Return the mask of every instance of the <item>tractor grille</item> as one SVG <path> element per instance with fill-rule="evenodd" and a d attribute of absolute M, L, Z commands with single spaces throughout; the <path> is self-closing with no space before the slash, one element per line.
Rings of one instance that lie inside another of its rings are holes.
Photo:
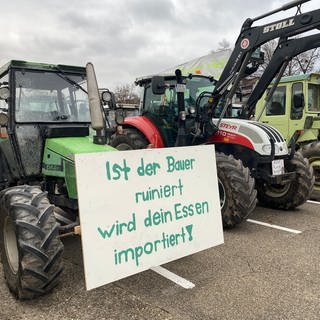
<path fill-rule="evenodd" d="M 284 142 L 284 140 L 280 133 L 277 130 L 272 127 L 265 124 L 258 123 L 254 122 L 253 124 L 265 131 L 269 137 L 269 138 L 275 142 Z"/>

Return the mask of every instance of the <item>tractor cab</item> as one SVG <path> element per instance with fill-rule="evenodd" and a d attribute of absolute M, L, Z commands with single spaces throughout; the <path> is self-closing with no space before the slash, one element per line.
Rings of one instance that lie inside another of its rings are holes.
<path fill-rule="evenodd" d="M 155 79 L 151 78 L 144 78 L 136 81 L 136 83 L 144 88 L 141 104 L 141 115 L 147 118 L 156 125 L 163 139 L 165 146 L 170 147 L 174 146 L 176 140 L 178 129 L 178 121 L 179 113 L 177 93 L 176 76 L 167 76 L 163 78 L 165 87 L 161 94 L 154 92 L 152 83 Z M 212 93 L 214 81 L 212 77 L 194 75 L 191 77 L 183 77 L 184 87 L 184 101 L 186 120 L 186 129 L 188 133 L 193 129 L 196 115 L 196 102 L 201 93 L 207 91 Z"/>
<path fill-rule="evenodd" d="M 264 100 L 269 89 L 258 102 L 256 106 L 256 114 L 261 114 L 259 121 L 270 124 L 281 132 L 288 143 L 293 138 L 298 144 L 307 141 L 317 140 L 319 135 L 320 98 L 320 75 L 315 73 L 294 76 L 282 77 L 265 109 L 264 108 Z"/>
<path fill-rule="evenodd" d="M 0 124 L 1 128 L 0 143 L 0 164 L 2 169 L 0 173 L 0 184 L 9 184 L 17 180 L 26 181 L 41 175 L 44 146 L 47 138 L 66 137 L 77 137 L 89 135 L 90 115 L 86 90 L 86 77 L 85 68 L 60 65 L 58 66 L 20 61 L 11 61 L 0 69 Z"/>

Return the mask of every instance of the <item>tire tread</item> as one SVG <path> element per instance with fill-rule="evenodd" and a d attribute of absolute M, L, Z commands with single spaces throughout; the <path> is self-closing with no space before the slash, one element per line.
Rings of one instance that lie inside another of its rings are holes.
<path fill-rule="evenodd" d="M 12 273 L 9 267 L 8 260 L 4 251 L 4 240 L 3 235 L 0 240 L 2 259 L 4 266 L 4 271 L 6 280 L 11 291 L 21 300 L 34 298 L 47 293 L 57 285 L 59 276 L 63 270 L 62 265 L 62 259 L 63 245 L 61 241 L 58 237 L 59 227 L 54 216 L 54 206 L 50 204 L 47 197 L 47 193 L 42 191 L 39 186 L 18 186 L 7 189 L 0 198 L 0 209 L 2 213 L 9 217 L 14 224 L 16 235 L 19 254 L 19 269 L 17 274 Z M 4 222 L 4 217 L 1 217 L 2 227 Z"/>

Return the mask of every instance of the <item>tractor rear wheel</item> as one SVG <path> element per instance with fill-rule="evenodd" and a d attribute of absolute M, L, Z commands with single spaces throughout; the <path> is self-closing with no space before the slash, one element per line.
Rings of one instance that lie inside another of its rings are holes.
<path fill-rule="evenodd" d="M 122 151 L 123 150 L 145 149 L 149 143 L 147 139 L 138 130 L 131 128 L 127 128 L 123 130 L 123 134 L 114 134 L 111 138 L 110 145 L 115 148 Z"/>
<path fill-rule="evenodd" d="M 320 201 L 320 143 L 319 141 L 315 141 L 313 142 L 303 146 L 299 151 L 302 153 L 303 157 L 307 158 L 309 162 L 310 165 L 312 166 L 315 177 L 315 182 L 314 189 L 310 197 L 311 199 L 315 200 Z"/>
<path fill-rule="evenodd" d="M 314 182 L 314 177 L 312 167 L 309 166 L 308 161 L 298 152 L 296 152 L 293 158 L 287 162 L 285 170 L 288 172 L 296 171 L 296 176 L 294 180 L 283 184 L 275 184 L 269 185 L 264 182 L 256 182 L 258 193 L 258 200 L 261 205 L 275 209 L 291 210 L 305 203 L 309 198 L 313 188 Z"/>
<path fill-rule="evenodd" d="M 62 271 L 62 258 L 63 246 L 61 241 L 58 236 L 59 230 L 59 226 L 54 216 L 54 206 L 49 203 L 46 193 L 36 186 L 28 186 L 24 185 L 7 189 L 1 193 L 0 204 L 0 247 L 4 273 L 5 278 L 9 288 L 16 296 L 19 299 L 31 299 L 47 293 L 57 285 L 59 277 Z"/>
<path fill-rule="evenodd" d="M 255 189 L 255 180 L 250 176 L 250 172 L 248 168 L 244 167 L 241 161 L 236 159 L 231 155 L 227 155 L 223 153 L 217 152 L 216 157 L 218 181 L 220 200 L 222 219 L 224 228 L 231 228 L 242 222 L 256 207 L 257 198 L 256 200 L 257 192 Z"/>

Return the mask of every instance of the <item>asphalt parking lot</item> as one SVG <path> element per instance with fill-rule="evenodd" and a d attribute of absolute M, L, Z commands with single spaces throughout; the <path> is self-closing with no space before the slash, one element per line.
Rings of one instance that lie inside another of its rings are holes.
<path fill-rule="evenodd" d="M 194 284 L 193 289 L 186 289 L 151 270 L 121 280 L 90 291 L 85 290 L 80 238 L 76 237 L 64 239 L 65 249 L 64 259 L 65 269 L 60 285 L 50 294 L 33 301 L 18 302 L 11 295 L 5 284 L 0 266 L 0 320 L 31 319 L 97 319 L 101 320 L 154 319 L 158 320 L 171 319 L 199 320 L 228 319 L 263 319 L 319 319 L 320 311 L 320 203 L 309 202 L 294 211 L 279 211 L 257 207 L 250 219 L 254 221 L 244 223 L 235 229 L 224 232 L 225 244 L 175 261 L 163 266 L 166 269 Z M 255 221 L 264 222 L 272 226 L 256 224 Z M 276 229 L 277 225 L 285 228 Z"/>

